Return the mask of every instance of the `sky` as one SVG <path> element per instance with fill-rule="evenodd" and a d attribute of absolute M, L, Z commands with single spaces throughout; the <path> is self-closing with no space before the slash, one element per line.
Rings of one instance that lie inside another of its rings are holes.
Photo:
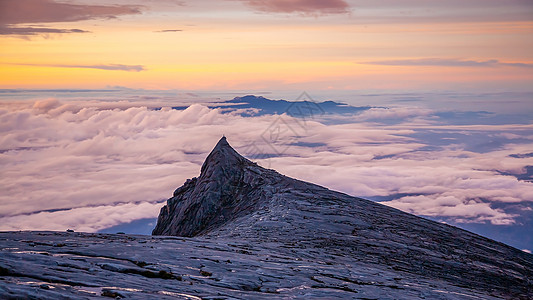
<path fill-rule="evenodd" d="M 527 90 L 532 82 L 533 57 L 530 50 L 533 46 L 533 3 L 528 0 L 466 0 L 462 1 L 392 0 L 361 1 L 349 0 L 203 0 L 189 1 L 161 0 L 157 1 L 95 0 L 91 1 L 17 0 L 0 0 L 0 88 L 103 88 L 110 86 L 151 89 L 217 90 L 308 90 L 405 89 L 446 90 L 471 89 Z"/>
<path fill-rule="evenodd" d="M 202 161 L 223 134 L 238 152 L 266 167 L 355 196 L 371 199 L 401 210 L 464 228 L 525 250 L 533 250 L 533 88 L 533 1 L 467 0 L 458 1 L 386 0 L 362 1 L 336 0 L 287 0 L 107 1 L 0 0 L 0 230 L 29 230 L 126 231 L 149 233 L 162 205 L 185 180 L 198 175 Z M 356 112 L 342 113 L 319 109 L 312 115 L 296 116 L 290 113 L 262 114 L 259 106 L 247 109 L 224 108 L 218 103 L 251 93 L 273 99 L 306 100 L 320 107 L 322 101 L 331 100 L 363 108 Z"/>

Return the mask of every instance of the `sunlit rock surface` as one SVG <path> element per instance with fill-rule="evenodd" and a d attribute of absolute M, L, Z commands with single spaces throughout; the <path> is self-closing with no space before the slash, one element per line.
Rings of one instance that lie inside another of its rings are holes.
<path fill-rule="evenodd" d="M 0 298 L 87 298 L 104 296 L 140 299 L 317 299 L 533 299 L 533 255 L 460 229 L 421 218 L 366 200 L 354 197 L 284 176 L 272 170 L 262 168 L 239 155 L 223 137 L 203 164 L 200 177 L 188 181 L 175 191 L 174 195 L 162 209 L 153 236 L 114 235 L 67 232 L 0 232 Z"/>

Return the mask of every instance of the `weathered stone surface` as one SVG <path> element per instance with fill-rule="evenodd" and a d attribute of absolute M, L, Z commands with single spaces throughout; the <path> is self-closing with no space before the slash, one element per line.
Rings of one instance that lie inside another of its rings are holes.
<path fill-rule="evenodd" d="M 0 232 L 0 299 L 91 299 L 103 296 L 138 299 L 533 299 L 533 255 L 454 227 L 430 221 L 366 200 L 293 179 L 260 167 L 239 155 L 223 138 L 208 157 L 198 178 L 190 180 L 177 190 L 162 211 L 153 236 L 114 235 L 67 232 Z M 180 237 L 168 235 L 195 236 Z"/>
<path fill-rule="evenodd" d="M 327 255 L 316 258 L 326 260 L 331 255 L 343 256 L 353 260 L 382 265 L 396 270 L 445 281 L 461 286 L 469 287 L 511 295 L 527 295 L 533 292 L 533 256 L 511 247 L 454 227 L 424 219 L 374 202 L 333 191 L 323 187 L 286 177 L 272 170 L 262 168 L 241 156 L 222 138 L 205 161 L 199 177 L 188 182 L 176 191 L 175 195 L 162 210 L 154 235 L 202 236 L 243 241 L 256 245 L 274 242 L 298 252 L 304 249 L 327 249 Z"/>
<path fill-rule="evenodd" d="M 157 225 L 153 231 L 153 235 L 164 235 L 193 236 L 211 231 L 231 221 L 240 216 L 246 215 L 256 210 L 259 203 L 264 201 L 272 196 L 271 187 L 277 184 L 279 174 L 272 170 L 266 170 L 238 154 L 223 137 L 208 156 L 201 168 L 200 177 L 187 180 L 183 186 L 175 190 L 174 195 L 161 210 Z"/>

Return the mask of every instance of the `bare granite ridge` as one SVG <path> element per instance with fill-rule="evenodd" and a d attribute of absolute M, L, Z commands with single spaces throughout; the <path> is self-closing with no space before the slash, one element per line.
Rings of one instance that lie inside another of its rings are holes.
<path fill-rule="evenodd" d="M 222 138 L 203 164 L 199 177 L 191 179 L 175 191 L 162 210 L 153 236 L 67 232 L 0 232 L 0 299 L 94 299 L 104 297 L 132 299 L 265 299 L 481 299 L 486 300 L 509 299 L 533 299 L 533 255 L 455 227 L 421 218 L 374 202 L 329 190 L 323 187 L 291 178 L 261 167 L 241 156 Z"/>
<path fill-rule="evenodd" d="M 258 199 L 262 194 L 262 190 L 253 191 L 265 183 L 261 176 L 251 176 L 250 172 L 256 172 L 260 174 L 264 172 L 273 172 L 264 169 L 240 155 L 230 146 L 225 137 L 222 137 L 203 163 L 200 176 L 187 180 L 184 185 L 175 190 L 173 196 L 161 210 L 156 227 L 153 231 L 153 235 L 170 235 L 190 237 L 205 233 L 218 227 L 239 216 L 252 211 Z M 266 182 L 270 185 L 274 182 Z"/>
<path fill-rule="evenodd" d="M 419 217 L 367 200 L 332 191 L 326 188 L 282 175 L 273 170 L 263 168 L 238 154 L 223 136 L 202 165 L 200 177 L 189 180 L 174 192 L 173 196 L 161 210 L 153 235 L 169 235 L 191 237 L 198 236 L 246 241 L 257 244 L 280 243 L 297 251 L 301 249 L 317 249 L 317 259 L 325 259 L 319 255 L 338 255 L 350 260 L 385 266 L 394 270 L 443 281 L 462 287 L 472 288 L 485 293 L 520 299 L 533 299 L 533 256 L 517 249 L 458 228 Z"/>

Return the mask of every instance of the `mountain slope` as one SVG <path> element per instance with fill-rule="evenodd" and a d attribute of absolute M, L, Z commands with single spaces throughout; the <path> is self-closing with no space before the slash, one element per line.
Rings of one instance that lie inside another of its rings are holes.
<path fill-rule="evenodd" d="M 222 138 L 202 166 L 201 175 L 177 189 L 161 212 L 157 226 L 154 231 L 155 236 L 65 232 L 0 232 L 0 299 L 94 299 L 103 296 L 133 299 L 429 299 L 533 299 L 533 256 L 508 246 L 456 228 L 424 219 L 372 202 L 284 176 L 273 170 L 264 169 L 241 156 Z M 181 235 L 189 237 L 165 236 Z"/>
<path fill-rule="evenodd" d="M 154 235 L 202 236 L 216 238 L 243 240 L 255 243 L 282 243 L 295 250 L 304 249 L 318 249 L 356 261 L 380 265 L 399 271 L 448 282 L 452 284 L 507 296 L 527 298 L 533 294 L 533 260 L 531 255 L 511 247 L 454 227 L 421 218 L 366 200 L 330 190 L 313 184 L 300 181 L 261 167 L 241 156 L 222 138 L 207 158 L 202 167 L 200 176 L 187 181 L 184 186 L 178 188 L 161 211 Z"/>

